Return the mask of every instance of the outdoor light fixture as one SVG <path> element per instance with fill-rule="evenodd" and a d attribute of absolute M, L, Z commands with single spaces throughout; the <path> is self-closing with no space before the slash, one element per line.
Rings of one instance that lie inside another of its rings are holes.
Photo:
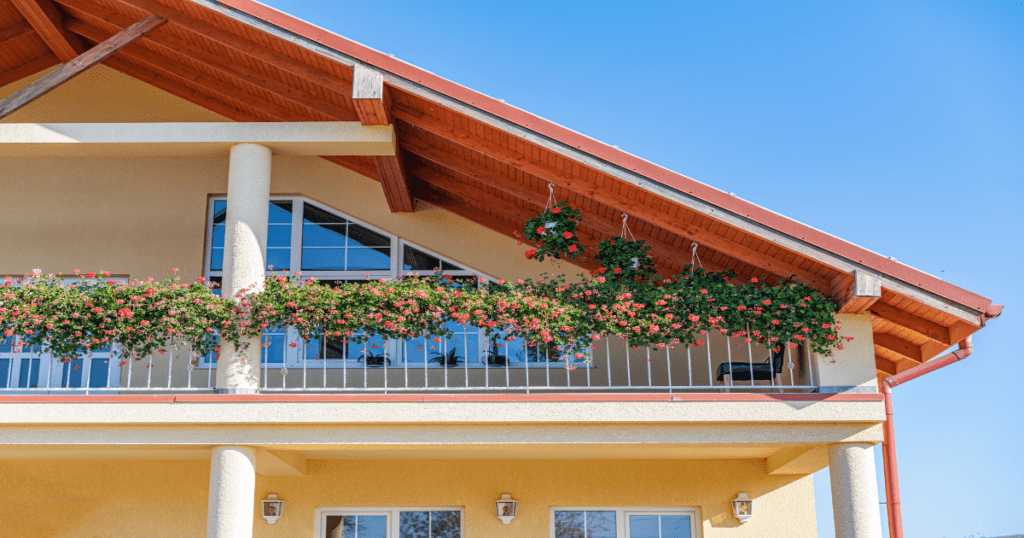
<path fill-rule="evenodd" d="M 737 497 L 737 498 L 731 501 L 732 503 L 734 515 L 741 523 L 745 523 L 753 516 L 753 499 L 749 498 L 746 493 L 740 492 Z"/>
<path fill-rule="evenodd" d="M 276 494 L 270 493 L 266 499 L 261 501 L 262 517 L 271 525 L 275 523 L 282 515 L 284 502 L 278 498 Z"/>
<path fill-rule="evenodd" d="M 516 513 L 518 501 L 512 499 L 510 494 L 502 494 L 500 499 L 495 501 L 497 517 L 507 526 L 516 517 Z"/>

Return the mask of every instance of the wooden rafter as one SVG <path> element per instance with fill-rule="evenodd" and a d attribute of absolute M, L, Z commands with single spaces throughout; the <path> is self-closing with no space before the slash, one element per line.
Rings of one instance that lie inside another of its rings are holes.
<path fill-rule="evenodd" d="M 466 150 L 492 158 L 540 179 L 577 193 L 616 210 L 627 213 L 654 226 L 688 238 L 736 260 L 761 268 L 781 278 L 796 276 L 812 287 L 827 294 L 831 291 L 831 283 L 825 279 L 774 257 L 737 243 L 732 242 L 708 230 L 672 219 L 666 219 L 666 215 L 648 204 L 615 195 L 553 166 L 535 161 L 524 155 L 467 131 L 460 130 L 445 122 L 401 106 L 396 105 L 392 111 L 396 118 L 412 128 L 403 131 L 403 140 L 407 143 L 411 137 L 419 139 L 424 146 L 432 146 L 431 141 L 421 135 L 414 135 L 417 130 L 439 137 Z M 448 161 L 461 161 L 458 165 L 475 166 L 456 155 L 447 154 Z"/>
<path fill-rule="evenodd" d="M 166 23 L 166 19 L 156 15 L 151 15 L 132 25 L 68 62 L 0 102 L 0 120 L 49 92 L 107 58 L 152 30 Z"/>
<path fill-rule="evenodd" d="M 921 346 L 917 345 L 890 334 L 877 332 L 873 334 L 874 344 L 881 347 L 898 354 L 903 357 L 920 364 L 926 360 L 922 351 Z"/>
<path fill-rule="evenodd" d="M 10 27 L 0 30 L 0 49 L 2 49 L 7 43 L 18 39 L 24 36 L 30 35 L 34 32 L 33 28 L 27 23 L 21 23 Z"/>
<path fill-rule="evenodd" d="M 48 55 L 36 59 L 13 69 L 0 73 L 0 87 L 17 81 L 60 63 L 56 56 Z"/>
<path fill-rule="evenodd" d="M 871 313 L 880 318 L 908 329 L 916 333 L 946 346 L 952 346 L 955 342 L 951 339 L 949 328 L 934 322 L 926 320 L 883 302 L 877 302 L 870 309 Z"/>
<path fill-rule="evenodd" d="M 898 372 L 898 368 L 896 364 L 886 358 L 876 355 L 875 358 L 876 370 L 885 374 L 890 375 L 896 375 Z"/>
<path fill-rule="evenodd" d="M 442 173 L 425 166 L 410 169 L 410 175 L 420 180 L 467 199 L 478 200 L 500 212 L 510 205 L 505 201 L 499 199 L 482 189 L 461 181 L 449 177 Z M 596 244 L 600 238 L 617 237 L 621 229 L 611 222 L 593 214 L 584 212 L 580 227 L 582 233 L 595 239 L 592 243 Z M 645 240 L 651 247 L 652 255 L 681 266 L 685 264 L 680 261 L 680 253 L 689 251 L 676 245 L 636 231 L 636 238 Z M 518 193 L 496 189 L 511 197 L 521 204 L 529 206 L 528 212 L 518 216 L 529 218 L 544 208 L 546 196 L 530 191 Z M 705 268 L 710 271 L 724 271 L 726 268 L 706 262 Z"/>
<path fill-rule="evenodd" d="M 383 74 L 358 64 L 354 71 L 352 90 L 352 100 L 360 121 L 364 125 L 391 125 L 390 100 L 387 87 L 383 84 Z M 376 156 L 372 158 L 389 207 L 392 212 L 413 212 L 415 207 L 408 178 L 405 172 L 401 149 L 396 135 L 396 150 L 393 156 Z"/>
<path fill-rule="evenodd" d="M 832 296 L 836 299 L 840 306 L 838 312 L 843 313 L 861 314 L 869 310 L 881 297 L 881 282 L 876 276 L 855 269 L 852 276 L 844 274 L 833 280 Z"/>
<path fill-rule="evenodd" d="M 51 0 L 10 0 L 13 5 L 31 26 L 43 41 L 61 61 L 68 62 L 84 52 L 84 47 L 78 38 L 63 28 L 62 14 Z"/>
<path fill-rule="evenodd" d="M 191 32 L 195 32 L 209 39 L 219 43 L 243 55 L 273 66 L 281 70 L 330 90 L 336 89 L 338 85 L 338 77 L 279 53 L 187 14 L 174 9 L 154 0 L 118 0 L 121 4 L 163 16 L 173 24 Z"/>

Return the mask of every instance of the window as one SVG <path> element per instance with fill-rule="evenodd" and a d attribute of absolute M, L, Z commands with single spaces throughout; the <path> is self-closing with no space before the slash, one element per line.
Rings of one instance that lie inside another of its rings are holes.
<path fill-rule="evenodd" d="M 370 508 L 358 509 L 322 508 L 317 510 L 316 533 L 317 538 L 462 538 L 462 508 L 388 508 L 380 509 Z"/>
<path fill-rule="evenodd" d="M 698 518 L 696 509 L 660 508 L 552 508 L 551 533 L 552 538 L 699 538 Z"/>

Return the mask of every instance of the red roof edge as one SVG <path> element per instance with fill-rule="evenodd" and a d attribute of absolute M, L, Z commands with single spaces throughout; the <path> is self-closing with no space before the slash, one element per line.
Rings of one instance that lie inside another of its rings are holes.
<path fill-rule="evenodd" d="M 635 156 L 438 76 L 260 3 L 250 0 L 218 0 L 220 4 L 225 5 L 287 31 L 323 45 L 510 122 L 622 168 L 640 175 L 792 237 L 982 313 L 992 304 L 992 300 L 803 224 Z"/>

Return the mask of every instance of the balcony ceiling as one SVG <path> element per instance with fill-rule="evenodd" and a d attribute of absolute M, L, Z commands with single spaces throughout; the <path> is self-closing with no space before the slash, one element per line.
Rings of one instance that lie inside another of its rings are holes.
<path fill-rule="evenodd" d="M 587 243 L 619 234 L 622 212 L 628 213 L 634 235 L 652 245 L 652 253 L 665 274 L 678 273 L 690 260 L 690 244 L 696 241 L 703 265 L 710 270 L 732 269 L 743 279 L 777 280 L 793 275 L 843 303 L 849 299 L 855 269 L 881 279 L 882 298 L 860 304 L 846 303 L 847 312 L 872 312 L 878 375 L 890 375 L 926 361 L 979 329 L 1001 309 L 985 298 L 670 171 L 249 0 L 39 0 L 0 0 L 0 87 L 70 59 L 153 12 L 170 21 L 106 60 L 105 65 L 236 121 L 367 121 L 361 100 L 352 100 L 355 64 L 384 73 L 384 114 L 395 124 L 399 144 L 398 167 L 385 168 L 372 157 L 323 157 L 380 182 L 384 170 L 385 190 L 393 210 L 409 210 L 421 199 L 509 236 L 544 207 L 550 182 L 557 198 L 584 210 L 581 238 Z M 407 188 L 396 192 L 387 186 L 397 172 Z M 593 261 L 583 260 L 578 265 L 592 269 Z M 406 203 L 391 198 L 405 195 Z"/>

